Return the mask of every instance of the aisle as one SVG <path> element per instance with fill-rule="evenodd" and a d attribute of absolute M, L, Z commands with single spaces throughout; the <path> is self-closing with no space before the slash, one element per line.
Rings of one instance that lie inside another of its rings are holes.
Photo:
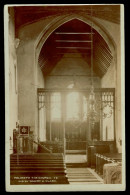
<path fill-rule="evenodd" d="M 68 166 L 67 170 L 67 174 L 69 183 L 72 184 L 77 184 L 75 185 L 80 184 L 80 185 L 83 184 L 103 184 L 103 180 L 95 173 L 95 171 L 89 168 L 69 168 Z"/>
<path fill-rule="evenodd" d="M 65 158 L 65 162 L 68 163 L 87 163 L 87 159 L 86 154 L 66 154 Z"/>

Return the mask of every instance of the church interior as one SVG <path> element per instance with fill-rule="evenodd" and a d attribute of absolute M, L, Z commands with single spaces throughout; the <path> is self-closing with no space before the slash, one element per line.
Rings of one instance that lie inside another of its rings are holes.
<path fill-rule="evenodd" d="M 122 132 L 125 131 L 122 127 L 121 70 L 121 42 L 120 5 L 57 5 L 49 5 L 27 6 L 8 6 L 8 20 L 9 66 L 8 74 L 9 78 L 9 134 L 8 138 L 10 143 L 10 185 L 49 184 L 82 184 L 86 185 L 91 184 L 122 184 Z"/>

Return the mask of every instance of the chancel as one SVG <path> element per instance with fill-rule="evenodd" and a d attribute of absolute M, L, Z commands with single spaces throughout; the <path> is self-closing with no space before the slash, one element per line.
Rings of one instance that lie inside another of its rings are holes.
<path fill-rule="evenodd" d="M 83 184 L 87 185 L 92 184 L 122 184 L 122 132 L 125 131 L 122 127 L 121 89 L 121 42 L 120 5 L 66 5 L 22 6 L 8 6 L 9 28 L 9 97 L 10 122 L 9 126 L 10 142 L 10 185 L 51 184 Z"/>

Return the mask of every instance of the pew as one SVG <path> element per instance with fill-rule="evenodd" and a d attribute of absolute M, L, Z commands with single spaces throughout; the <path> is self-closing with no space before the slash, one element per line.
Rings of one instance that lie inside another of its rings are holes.
<path fill-rule="evenodd" d="M 121 162 L 118 162 L 114 163 L 109 163 L 104 165 L 103 170 L 103 178 L 104 184 L 121 184 L 122 182 L 122 164 Z"/>
<path fill-rule="evenodd" d="M 95 154 L 96 158 L 96 164 L 95 171 L 100 175 L 103 177 L 103 166 L 106 164 L 112 163 L 116 163 L 117 161 L 117 163 L 122 161 L 122 154 L 120 153 L 106 153 L 100 154 L 102 153 L 97 153 Z"/>
<path fill-rule="evenodd" d="M 49 154 L 31 154 L 27 155 L 23 154 L 14 154 L 10 155 L 10 176 L 11 176 L 10 180 L 10 184 L 13 185 L 20 185 L 39 184 L 69 184 L 68 179 L 66 171 L 66 167 L 63 156 L 62 154 L 51 154 L 47 153 Z"/>
<path fill-rule="evenodd" d="M 113 141 L 88 141 L 87 146 L 87 166 L 95 169 L 96 165 L 96 158 L 95 154 L 97 153 L 101 154 L 106 153 L 115 153 L 115 142 Z"/>

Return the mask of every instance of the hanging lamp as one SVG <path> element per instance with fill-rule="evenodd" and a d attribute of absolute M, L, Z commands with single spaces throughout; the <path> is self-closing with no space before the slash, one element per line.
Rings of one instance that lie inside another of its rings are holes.
<path fill-rule="evenodd" d="M 95 109 L 96 100 L 94 91 L 93 78 L 93 26 L 91 23 L 91 87 L 89 97 L 89 102 L 88 100 L 89 104 L 89 109 L 88 114 L 89 120 L 91 125 L 94 126 L 96 119 L 98 114 Z M 92 15 L 92 7 L 91 9 L 91 17 Z"/>

